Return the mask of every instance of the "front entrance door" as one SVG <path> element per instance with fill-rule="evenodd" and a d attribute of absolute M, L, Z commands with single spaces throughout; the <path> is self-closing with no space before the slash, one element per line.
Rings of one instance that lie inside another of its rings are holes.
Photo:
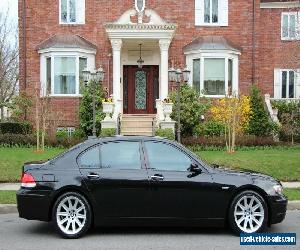
<path fill-rule="evenodd" d="M 159 98 L 159 70 L 158 66 L 143 66 L 142 70 L 135 66 L 124 66 L 124 85 L 123 89 L 124 109 L 124 113 L 129 114 L 152 114 L 156 113 L 155 104 L 155 100 Z"/>

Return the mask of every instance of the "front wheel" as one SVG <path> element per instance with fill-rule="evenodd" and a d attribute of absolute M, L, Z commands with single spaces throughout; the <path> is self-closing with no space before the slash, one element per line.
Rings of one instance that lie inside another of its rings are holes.
<path fill-rule="evenodd" d="M 59 233 L 65 238 L 78 238 L 85 234 L 90 227 L 91 223 L 91 209 L 89 204 L 87 200 L 81 195 L 77 193 L 73 192 L 69 192 L 60 196 L 57 200 L 53 208 L 53 215 L 52 217 L 56 228 Z"/>
<path fill-rule="evenodd" d="M 233 231 L 237 233 L 253 233 L 260 232 L 264 230 L 267 224 L 268 212 L 266 203 L 262 197 L 257 193 L 253 191 L 244 191 L 237 195 L 233 200 L 229 210 L 229 223 Z"/>

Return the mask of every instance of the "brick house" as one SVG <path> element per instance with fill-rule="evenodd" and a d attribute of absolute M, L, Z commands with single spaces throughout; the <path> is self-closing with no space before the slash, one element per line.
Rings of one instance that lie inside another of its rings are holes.
<path fill-rule="evenodd" d="M 208 97 L 215 98 L 221 97 L 230 92 L 247 93 L 251 84 L 257 84 L 264 93 L 269 93 L 274 99 L 300 98 L 300 77 L 298 73 L 300 66 L 300 36 L 299 1 L 247 0 L 185 0 L 181 1 L 165 0 L 114 0 L 110 1 L 94 0 L 19 0 L 20 58 L 20 90 L 34 97 L 36 85 L 41 88 L 41 96 L 48 90 L 51 96 L 52 109 L 64 115 L 59 127 L 67 127 L 71 129 L 78 126 L 78 110 L 80 99 L 80 86 L 83 68 L 93 69 L 102 65 L 106 73 L 103 84 L 113 96 L 115 105 L 113 119 L 116 120 L 119 114 L 128 119 L 129 115 L 142 114 L 144 118 L 153 116 L 161 110 L 160 103 L 174 87 L 168 80 L 168 70 L 171 66 L 178 67 L 186 66 L 191 72 L 189 84 Z M 140 45 L 143 62 L 142 70 L 138 68 L 137 61 L 140 57 Z M 34 110 L 28 115 L 28 119 L 33 119 Z"/>

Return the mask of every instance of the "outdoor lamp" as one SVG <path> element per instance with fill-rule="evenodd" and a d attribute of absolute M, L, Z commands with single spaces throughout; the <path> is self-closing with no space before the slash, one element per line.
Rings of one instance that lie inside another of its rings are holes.
<path fill-rule="evenodd" d="M 182 71 L 183 75 L 183 81 L 187 83 L 189 80 L 190 73 L 191 71 L 187 69 L 187 67 Z"/>
<path fill-rule="evenodd" d="M 177 81 L 176 80 L 176 71 L 173 67 L 171 68 L 170 68 L 168 72 L 170 81 L 173 82 Z"/>
<path fill-rule="evenodd" d="M 99 69 L 98 68 L 96 75 L 97 73 L 97 82 L 103 82 L 104 80 L 105 75 L 105 71 L 103 69 L 101 65 Z"/>
<path fill-rule="evenodd" d="M 89 80 L 90 72 L 87 68 L 86 68 L 83 70 L 82 71 L 83 79 L 86 84 Z"/>

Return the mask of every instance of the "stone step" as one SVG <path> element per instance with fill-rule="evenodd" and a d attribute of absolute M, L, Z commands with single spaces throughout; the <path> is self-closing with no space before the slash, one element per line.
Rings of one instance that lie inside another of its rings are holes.
<path fill-rule="evenodd" d="M 134 132 L 130 131 L 123 131 L 122 130 L 121 135 L 128 136 L 150 136 L 154 135 L 152 133 L 152 130 L 151 132 L 147 131 Z"/>
<path fill-rule="evenodd" d="M 127 132 L 152 132 L 152 127 L 121 127 L 121 131 L 122 133 L 126 131 Z"/>
<path fill-rule="evenodd" d="M 138 120 L 139 121 L 132 120 L 125 120 L 121 122 L 121 127 L 152 127 L 152 124 L 156 125 L 155 124 L 155 123 L 156 122 L 152 123 L 152 121 L 150 121 Z"/>

